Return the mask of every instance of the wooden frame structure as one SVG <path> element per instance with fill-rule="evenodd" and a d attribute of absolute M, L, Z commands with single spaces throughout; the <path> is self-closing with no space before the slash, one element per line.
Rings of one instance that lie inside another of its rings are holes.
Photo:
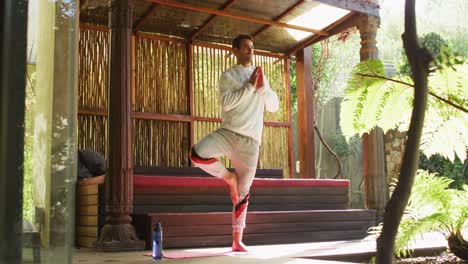
<path fill-rule="evenodd" d="M 296 54 L 298 69 L 297 73 L 300 123 L 300 136 L 299 140 L 301 168 L 301 178 L 313 178 L 315 174 L 314 156 L 313 99 L 313 87 L 310 68 L 311 54 L 308 46 L 351 27 L 356 27 L 365 30 L 366 34 L 361 34 L 365 48 L 361 49 L 361 54 L 377 53 L 375 46 L 375 35 L 366 33 L 377 31 L 378 24 L 368 22 L 370 18 L 378 16 L 378 6 L 371 1 L 326 0 L 302 1 L 281 1 L 283 5 L 290 4 L 275 15 L 267 14 L 256 16 L 249 14 L 249 5 L 240 0 L 215 1 L 113 0 L 108 6 L 102 1 L 97 1 L 97 7 L 88 8 L 92 1 L 83 1 L 79 4 L 83 13 L 81 28 L 90 30 L 109 31 L 111 36 L 109 46 L 110 57 L 109 68 L 109 110 L 80 108 L 78 114 L 107 117 L 108 127 L 108 146 L 109 176 L 106 180 L 107 196 L 107 213 L 110 218 L 102 232 L 97 246 L 105 250 L 124 250 L 141 248 L 141 241 L 137 240 L 131 222 L 130 214 L 133 200 L 132 185 L 133 172 L 132 133 L 132 119 L 146 120 L 171 121 L 189 124 L 189 141 L 191 146 L 195 141 L 194 130 L 194 122 L 219 122 L 220 118 L 195 115 L 193 77 L 194 46 L 227 51 L 226 58 L 230 55 L 225 41 L 214 33 L 214 28 L 220 20 L 241 21 L 241 25 L 256 29 L 249 33 L 256 37 L 255 41 L 262 50 L 255 54 L 276 58 L 275 64 L 282 61 L 283 66 L 286 97 L 287 119 L 279 122 L 265 122 L 265 127 L 278 127 L 286 128 L 289 134 L 287 139 L 289 172 L 292 176 L 295 167 L 293 163 L 290 90 L 289 69 L 289 60 Z M 135 42 L 142 38 L 185 45 L 186 74 L 185 85 L 188 91 L 188 114 L 173 114 L 133 111 L 132 91 L 135 68 Z M 300 9 L 303 11 L 316 4 L 323 4 L 351 11 L 322 29 L 318 29 L 282 22 L 288 16 L 297 16 L 296 11 Z M 367 162 L 365 172 L 368 185 L 378 187 L 373 191 L 369 191 L 366 197 L 373 208 L 382 209 L 381 201 L 374 203 L 378 190 L 385 181 L 385 175 L 381 166 L 369 169 L 373 165 Z M 192 12 L 194 20 L 203 22 L 196 25 L 186 25 L 184 21 L 174 25 L 175 29 L 169 28 L 169 33 L 161 29 L 165 26 L 158 24 L 158 11 L 161 16 L 170 19 L 169 14 L 177 15 L 188 14 L 178 12 Z M 272 42 L 264 32 L 277 30 L 270 35 L 278 37 L 284 28 L 313 33 L 313 35 L 299 42 L 283 39 L 286 47 L 278 47 L 283 42 Z M 377 137 L 373 140 L 366 140 L 367 149 L 379 143 Z M 138 14 L 133 24 L 134 14 L 138 8 Z M 222 37 L 226 40 L 232 37 L 228 34 Z M 170 34 L 172 30 L 181 34 Z M 109 19 L 109 27 L 104 26 Z M 269 9 L 276 10 L 273 4 Z M 148 26 L 149 20 L 155 20 Z M 231 11 L 235 6 L 237 11 Z M 122 233 L 117 230 L 127 230 Z M 144 32 L 159 33 L 150 34 Z M 227 27 L 228 31 L 233 28 Z"/>

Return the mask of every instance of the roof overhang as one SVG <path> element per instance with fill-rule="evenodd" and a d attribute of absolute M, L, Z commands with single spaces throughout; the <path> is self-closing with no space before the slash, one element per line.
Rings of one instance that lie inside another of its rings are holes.
<path fill-rule="evenodd" d="M 359 14 L 379 16 L 379 6 L 369 0 L 285 0 L 277 1 L 267 0 L 135 0 L 133 14 L 133 31 L 137 33 L 141 32 L 158 34 L 180 38 L 189 42 L 205 42 L 229 45 L 232 39 L 239 34 L 249 34 L 255 37 L 255 45 L 257 49 L 289 55 L 306 46 L 314 43 L 355 25 L 354 22 Z M 88 0 L 80 3 L 81 8 L 80 23 L 98 25 L 107 27 L 109 18 L 109 11 L 108 2 L 103 0 Z"/>

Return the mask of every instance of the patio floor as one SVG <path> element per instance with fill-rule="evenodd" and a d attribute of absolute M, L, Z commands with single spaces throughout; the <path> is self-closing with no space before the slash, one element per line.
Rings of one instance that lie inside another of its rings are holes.
<path fill-rule="evenodd" d="M 306 264 L 311 263 L 321 264 L 342 263 L 366 263 L 375 252 L 375 239 L 368 238 L 361 240 L 339 241 L 274 245 L 254 246 L 249 246 L 250 252 L 246 253 L 232 253 L 228 247 L 220 248 L 180 249 L 165 250 L 165 254 L 172 255 L 176 254 L 183 255 L 190 254 L 196 256 L 205 255 L 204 257 L 196 257 L 180 259 L 164 259 L 160 261 L 154 261 L 148 255 L 151 251 L 125 252 L 109 253 L 101 252 L 97 252 L 91 249 L 76 249 L 73 259 L 73 264 L 100 264 L 105 263 L 128 264 L 152 263 L 157 262 L 163 263 L 190 264 L 228 264 L 232 263 L 239 264 L 249 263 L 256 264 L 264 263 L 273 264 L 298 264 L 302 263 Z M 442 235 L 434 233 L 430 233 L 416 242 L 416 254 L 423 255 L 430 255 L 435 251 L 443 251 L 446 247 L 446 241 Z M 215 255 L 207 257 L 206 255 Z"/>

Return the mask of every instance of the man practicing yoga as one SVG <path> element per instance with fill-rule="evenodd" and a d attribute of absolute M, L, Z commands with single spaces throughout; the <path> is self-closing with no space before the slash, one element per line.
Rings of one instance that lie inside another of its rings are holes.
<path fill-rule="evenodd" d="M 221 107 L 222 124 L 219 129 L 209 134 L 192 147 L 190 154 L 190 158 L 195 165 L 214 176 L 222 179 L 228 184 L 233 205 L 233 213 L 232 218 L 233 234 L 232 251 L 248 251 L 242 240 L 243 232 L 245 225 L 250 188 L 256 172 L 263 127 L 263 117 L 264 109 L 270 112 L 277 112 L 279 105 L 277 94 L 272 90 L 261 69 L 252 65 L 254 53 L 253 39 L 248 35 L 240 35 L 233 40 L 232 47 L 237 60 L 237 64 L 223 72 L 219 81 L 219 99 Z M 227 170 L 216 158 L 222 156 L 227 156 L 232 162 L 235 169 L 234 173 Z"/>

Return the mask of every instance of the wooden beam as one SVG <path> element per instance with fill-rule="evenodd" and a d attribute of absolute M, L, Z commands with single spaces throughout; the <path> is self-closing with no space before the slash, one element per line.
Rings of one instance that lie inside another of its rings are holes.
<path fill-rule="evenodd" d="M 291 127 L 290 123 L 280 122 L 264 122 L 264 126 L 277 127 Z"/>
<path fill-rule="evenodd" d="M 137 119 L 155 120 L 170 121 L 186 122 L 190 122 L 190 116 L 186 115 L 165 114 L 156 113 L 148 112 L 133 112 L 132 114 L 132 118 Z"/>
<path fill-rule="evenodd" d="M 290 72 L 290 62 L 286 57 L 284 60 L 284 72 L 286 88 L 287 106 L 287 114 L 288 122 L 290 126 L 288 130 L 288 138 L 289 168 L 290 168 L 289 173 L 289 178 L 295 178 L 295 168 L 294 145 L 293 138 L 292 115 L 292 104 Z"/>
<path fill-rule="evenodd" d="M 170 2 L 163 0 L 147 0 L 147 1 L 164 5 L 195 11 L 208 13 L 228 17 L 235 19 L 241 20 L 258 23 L 269 25 L 271 25 L 299 30 L 327 36 L 328 33 L 320 30 L 284 23 L 265 19 L 252 17 L 234 13 L 213 9 L 195 6 L 181 3 L 177 2 Z"/>
<path fill-rule="evenodd" d="M 297 2 L 282 13 L 273 19 L 273 21 L 278 21 L 294 10 L 296 8 L 301 5 L 306 1 L 304 0 L 300 0 Z M 273 25 L 265 25 L 250 36 L 254 37 L 260 34 L 271 27 Z"/>
<path fill-rule="evenodd" d="M 141 17 L 137 19 L 137 20 L 133 25 L 133 32 L 137 32 L 140 28 L 144 21 L 153 14 L 156 10 L 156 7 L 160 4 L 152 3 L 150 7 L 144 13 Z"/>
<path fill-rule="evenodd" d="M 86 24 L 80 24 L 79 27 L 81 29 L 94 30 L 96 31 L 109 32 L 109 28 L 105 26 L 92 25 Z"/>
<path fill-rule="evenodd" d="M 190 144 L 189 148 L 191 148 L 194 144 L 195 123 L 193 119 L 194 113 L 194 93 L 193 88 L 194 90 L 193 81 L 193 46 L 191 43 L 187 43 L 186 48 L 186 55 L 187 53 L 186 60 L 187 67 L 186 72 L 186 79 L 187 83 L 186 84 L 189 96 L 189 101 L 190 129 Z M 190 159 L 189 161 L 189 165 L 191 163 Z"/>
<path fill-rule="evenodd" d="M 145 38 L 157 40 L 161 41 L 172 42 L 181 43 L 185 44 L 186 42 L 186 40 L 179 38 L 172 37 L 166 36 L 156 35 L 154 34 L 140 33 L 136 35 L 136 37 L 141 38 Z"/>
<path fill-rule="evenodd" d="M 232 51 L 232 49 L 230 46 L 219 44 L 209 43 L 196 41 L 194 44 L 196 46 L 206 47 L 211 48 L 222 49 L 230 51 Z M 282 54 L 274 53 L 266 51 L 256 50 L 255 49 L 254 54 L 272 57 L 280 59 L 282 59 L 286 57 Z M 229 55 L 229 57 L 231 53 L 232 54 L 231 52 Z M 225 56 L 228 57 L 228 55 Z"/>
<path fill-rule="evenodd" d="M 192 41 L 202 32 L 219 16 L 217 15 L 213 15 L 205 21 L 203 25 L 198 28 L 189 38 L 190 41 Z M 228 0 L 223 6 L 218 9 L 219 10 L 225 10 L 231 7 L 237 0 Z"/>
<path fill-rule="evenodd" d="M 311 47 L 307 47 L 307 48 L 300 50 L 297 55 L 296 68 L 296 73 L 298 109 L 298 133 L 300 169 L 300 178 L 315 178 L 315 153 L 314 130 L 314 94 L 312 78 L 312 52 Z"/>
<path fill-rule="evenodd" d="M 300 50 L 304 49 L 304 48 L 313 44 L 319 41 L 320 40 L 327 38 L 319 35 L 314 35 L 299 43 L 298 45 L 287 51 L 284 53 L 288 56 L 295 53 Z M 358 14 L 355 12 L 351 12 L 346 15 L 331 24 L 324 29 L 328 32 L 332 30 L 336 27 L 349 20 L 349 19 Z"/>
<path fill-rule="evenodd" d="M 107 110 L 103 109 L 99 109 L 83 108 L 80 107 L 78 110 L 78 115 L 90 115 L 103 116 L 107 116 Z"/>
<path fill-rule="evenodd" d="M 331 6 L 356 12 L 362 13 L 370 15 L 379 17 L 379 12 L 380 6 L 376 3 L 372 3 L 366 0 L 312 0 L 306 0 L 309 2 L 319 2 Z"/>

